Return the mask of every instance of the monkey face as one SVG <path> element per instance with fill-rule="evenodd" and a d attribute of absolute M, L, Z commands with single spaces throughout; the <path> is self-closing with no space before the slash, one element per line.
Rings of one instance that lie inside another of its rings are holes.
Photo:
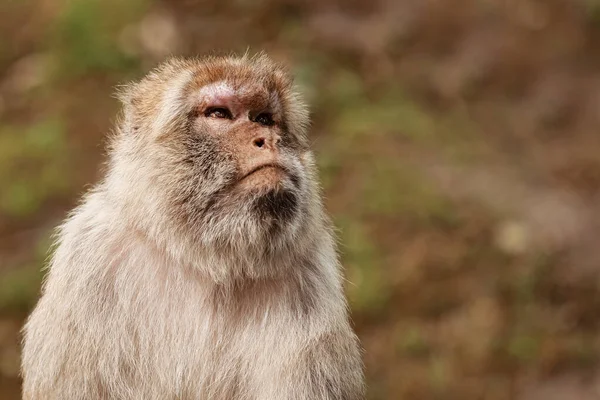
<path fill-rule="evenodd" d="M 307 114 L 291 91 L 291 82 L 271 65 L 262 66 L 255 63 L 254 69 L 246 65 L 233 64 L 214 66 L 199 65 L 187 70 L 163 89 L 162 101 L 158 105 L 157 117 L 154 122 L 160 133 L 153 139 L 153 148 L 159 147 L 151 156 L 158 154 L 162 165 L 161 179 L 166 181 L 168 205 L 167 209 L 194 232 L 200 241 L 207 245 L 224 244 L 264 246 L 265 239 L 272 245 L 293 238 L 309 212 L 307 204 L 312 190 L 310 176 L 312 160 L 303 131 Z M 170 113 L 179 114 L 178 118 L 172 117 Z"/>
<path fill-rule="evenodd" d="M 199 164 L 198 174 L 204 173 L 206 164 L 215 164 L 209 173 L 222 175 L 218 185 L 212 185 L 212 193 L 200 194 L 214 208 L 200 206 L 204 213 L 213 212 L 220 206 L 228 215 L 243 210 L 258 223 L 270 225 L 279 225 L 290 222 L 299 210 L 302 185 L 303 166 L 300 160 L 300 143 L 286 129 L 285 116 L 277 94 L 260 84 L 246 84 L 234 86 L 228 82 L 220 81 L 202 87 L 192 95 L 192 111 L 189 116 L 188 136 L 186 140 L 188 154 L 196 159 Z M 203 177 L 207 182 L 215 181 L 215 175 Z M 215 172 L 218 163 L 223 170 Z"/>

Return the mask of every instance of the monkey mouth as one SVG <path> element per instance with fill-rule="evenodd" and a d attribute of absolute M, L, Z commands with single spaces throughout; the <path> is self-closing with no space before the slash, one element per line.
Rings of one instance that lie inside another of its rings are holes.
<path fill-rule="evenodd" d="M 270 170 L 275 173 L 282 174 L 289 176 L 292 175 L 289 170 L 285 167 L 279 164 L 273 163 L 265 163 L 267 164 L 262 164 L 255 167 L 250 170 L 250 171 L 243 175 L 240 181 L 242 181 L 251 176 L 261 171 L 265 171 Z"/>

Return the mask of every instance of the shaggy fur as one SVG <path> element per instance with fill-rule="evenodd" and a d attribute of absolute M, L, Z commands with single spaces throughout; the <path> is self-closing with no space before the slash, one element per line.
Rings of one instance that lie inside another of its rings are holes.
<path fill-rule="evenodd" d="M 107 174 L 61 226 L 41 298 L 24 329 L 22 369 L 25 400 L 145 399 L 268 400 L 331 399 L 348 400 L 363 399 L 363 372 L 358 341 L 349 324 L 333 234 L 322 207 L 313 157 L 306 142 L 307 112 L 285 71 L 264 56 L 168 61 L 139 82 L 128 86 L 119 94 L 125 109 L 110 147 Z M 244 162 L 236 143 L 243 141 L 249 128 L 235 131 L 240 141 L 223 134 L 197 116 L 203 100 L 230 92 L 274 109 L 282 163 L 289 177 L 276 189 L 235 186 Z"/>

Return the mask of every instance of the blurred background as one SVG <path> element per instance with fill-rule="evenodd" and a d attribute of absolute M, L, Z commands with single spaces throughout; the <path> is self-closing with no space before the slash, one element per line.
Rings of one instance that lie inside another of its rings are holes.
<path fill-rule="evenodd" d="M 600 398 L 600 241 L 600 0 L 234 0 L 163 0 L 0 0 L 0 399 L 19 399 L 19 329 L 37 298 L 52 230 L 98 178 L 106 137 L 119 110 L 113 87 L 141 76 L 168 55 L 204 55 L 213 52 L 265 52 L 290 66 L 311 106 L 313 122 L 311 136 L 318 158 L 328 206 L 338 229 L 354 323 L 363 344 L 370 399 L 588 400 Z"/>

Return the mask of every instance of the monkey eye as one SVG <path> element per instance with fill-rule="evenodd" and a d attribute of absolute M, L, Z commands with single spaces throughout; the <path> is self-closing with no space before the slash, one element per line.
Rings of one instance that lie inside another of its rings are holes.
<path fill-rule="evenodd" d="M 207 109 L 204 116 L 209 117 L 218 118 L 231 119 L 232 115 L 230 111 L 226 108 L 222 107 L 212 107 L 208 109 Z"/>
<path fill-rule="evenodd" d="M 273 115 L 269 113 L 261 113 L 255 118 L 255 122 L 257 122 L 265 126 L 271 126 L 274 124 Z"/>

